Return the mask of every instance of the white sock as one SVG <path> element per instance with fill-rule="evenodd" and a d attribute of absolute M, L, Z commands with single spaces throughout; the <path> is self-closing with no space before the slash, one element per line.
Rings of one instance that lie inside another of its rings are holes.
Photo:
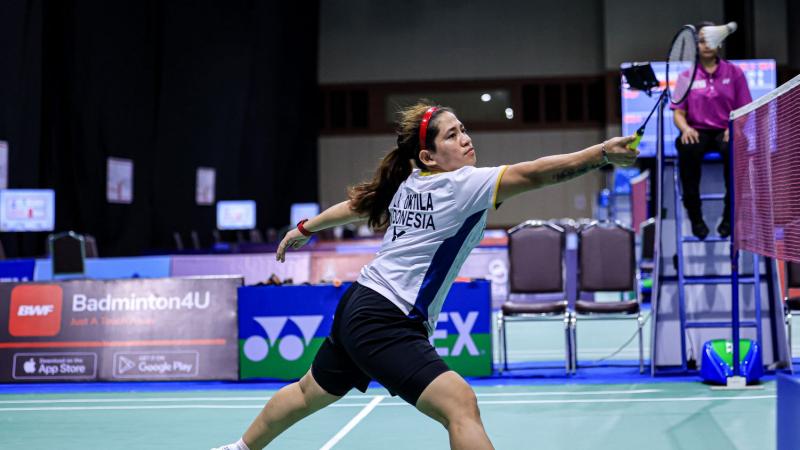
<path fill-rule="evenodd" d="M 250 450 L 248 446 L 244 443 L 244 441 L 240 438 L 236 443 L 235 445 L 238 447 L 238 450 Z"/>

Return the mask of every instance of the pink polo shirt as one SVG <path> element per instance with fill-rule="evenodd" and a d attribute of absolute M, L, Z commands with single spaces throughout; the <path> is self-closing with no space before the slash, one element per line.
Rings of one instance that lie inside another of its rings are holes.
<path fill-rule="evenodd" d="M 681 109 L 687 111 L 687 121 L 690 126 L 697 129 L 727 129 L 730 112 L 751 102 L 752 100 L 745 75 L 739 67 L 723 59 L 719 59 L 718 66 L 714 73 L 710 75 L 700 63 L 696 70 L 696 75 L 689 94 L 681 103 L 669 105 L 671 109 Z M 688 70 L 679 76 L 688 78 Z"/>

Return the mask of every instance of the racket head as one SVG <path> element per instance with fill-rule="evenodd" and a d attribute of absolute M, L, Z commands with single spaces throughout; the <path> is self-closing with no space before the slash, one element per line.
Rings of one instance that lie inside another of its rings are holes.
<path fill-rule="evenodd" d="M 666 79 L 670 100 L 674 105 L 684 101 L 691 89 L 692 84 L 695 78 L 699 55 L 697 50 L 698 44 L 697 32 L 693 25 L 684 25 L 676 34 L 673 38 L 667 58 Z"/>

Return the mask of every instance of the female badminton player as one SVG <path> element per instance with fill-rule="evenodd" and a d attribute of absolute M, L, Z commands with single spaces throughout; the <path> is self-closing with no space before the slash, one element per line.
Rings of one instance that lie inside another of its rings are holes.
<path fill-rule="evenodd" d="M 386 229 L 381 249 L 339 301 L 330 335 L 322 344 L 309 371 L 300 380 L 279 390 L 268 402 L 238 442 L 220 448 L 224 450 L 260 450 L 292 424 L 339 399 L 354 387 L 364 392 L 372 379 L 377 382 L 447 428 L 451 449 L 493 449 L 481 420 L 476 396 L 466 381 L 447 367 L 428 340 L 450 287 L 467 255 L 481 241 L 488 210 L 523 192 L 568 180 L 610 163 L 625 166 L 633 164 L 638 152 L 626 147 L 634 137 L 618 137 L 574 153 L 544 157 L 533 161 L 498 167 L 476 167 L 476 150 L 465 128 L 451 109 L 421 102 L 402 111 L 397 132 L 397 147 L 384 157 L 372 180 L 350 188 L 348 199 L 299 224 L 284 237 L 277 251 L 277 260 L 283 261 L 288 248 L 299 248 L 307 242 L 312 233 L 323 229 L 364 219 L 375 229 Z M 418 168 L 412 170 L 412 159 Z"/>

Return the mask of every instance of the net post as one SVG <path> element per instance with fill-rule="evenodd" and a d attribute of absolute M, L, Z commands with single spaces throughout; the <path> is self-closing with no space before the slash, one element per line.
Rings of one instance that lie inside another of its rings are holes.
<path fill-rule="evenodd" d="M 733 378 L 737 379 L 740 375 L 739 352 L 740 354 L 739 341 L 739 329 L 740 325 L 739 316 L 739 284 L 738 261 L 738 250 L 735 244 L 735 233 L 736 229 L 735 214 L 735 188 L 734 175 L 735 171 L 734 138 L 734 120 L 729 120 L 728 128 L 729 136 L 728 142 L 729 162 L 729 174 L 730 186 L 727 187 L 731 199 L 729 211 L 729 220 L 731 224 L 730 243 L 731 283 L 732 293 L 731 297 L 732 303 L 732 315 L 733 365 Z"/>

